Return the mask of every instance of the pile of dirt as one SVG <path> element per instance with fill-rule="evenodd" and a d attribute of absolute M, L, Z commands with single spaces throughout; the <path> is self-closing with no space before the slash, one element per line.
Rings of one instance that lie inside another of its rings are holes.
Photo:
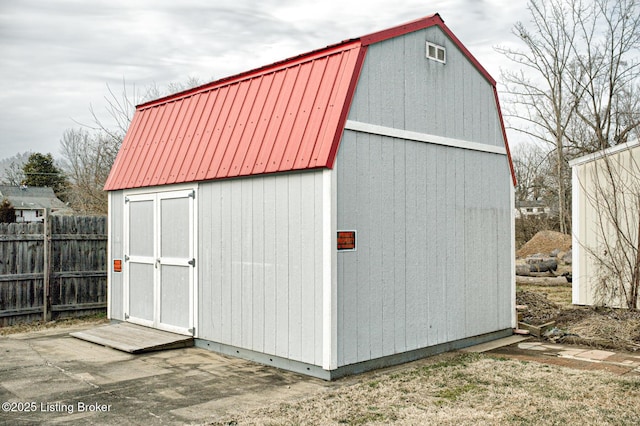
<path fill-rule="evenodd" d="M 555 320 L 560 315 L 561 311 L 560 306 L 548 300 L 547 296 L 538 292 L 522 290 L 518 290 L 516 293 L 516 305 L 525 305 L 527 308 L 521 311 L 522 315 L 521 321 L 533 325 L 541 325 Z"/>
<path fill-rule="evenodd" d="M 537 233 L 516 252 L 517 257 L 521 258 L 540 253 L 547 255 L 556 249 L 562 252 L 568 251 L 571 247 L 572 240 L 570 235 L 560 233 L 555 231 L 545 230 Z"/>

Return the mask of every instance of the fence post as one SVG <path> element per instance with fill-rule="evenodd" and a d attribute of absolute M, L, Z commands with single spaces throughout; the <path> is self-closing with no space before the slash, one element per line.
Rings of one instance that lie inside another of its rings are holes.
<path fill-rule="evenodd" d="M 51 231 L 49 209 L 45 207 L 44 212 L 43 224 L 44 244 L 44 252 L 43 259 L 44 257 L 43 274 L 43 321 L 46 322 L 51 319 L 50 302 L 50 269 Z"/>

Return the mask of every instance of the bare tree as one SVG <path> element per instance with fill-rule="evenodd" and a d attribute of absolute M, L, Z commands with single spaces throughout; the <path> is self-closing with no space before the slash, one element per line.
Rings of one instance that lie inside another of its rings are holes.
<path fill-rule="evenodd" d="M 107 199 L 103 188 L 120 145 L 119 141 L 109 135 L 97 132 L 91 133 L 82 129 L 68 129 L 63 135 L 61 142 L 61 152 L 64 159 L 62 163 L 65 171 L 71 183 L 67 193 L 67 199 L 75 210 L 85 213 L 107 214 Z"/>
<path fill-rule="evenodd" d="M 500 48 L 495 49 L 522 68 L 518 71 L 504 71 L 502 77 L 505 87 L 507 117 L 512 128 L 548 145 L 552 154 L 549 158 L 554 166 L 555 184 L 561 232 L 566 232 L 570 229 L 568 157 L 591 152 L 626 141 L 632 131 L 640 125 L 638 90 L 639 69 L 637 52 L 640 45 L 640 12 L 637 0 L 530 0 L 528 6 L 531 20 L 526 24 L 519 22 L 514 25 L 513 33 L 523 45 L 524 49 Z"/>
<path fill-rule="evenodd" d="M 106 87 L 109 94 L 104 96 L 104 108 L 112 123 L 105 122 L 96 111 L 94 107 L 90 103 L 89 110 L 93 119 L 93 124 L 79 123 L 82 127 L 88 128 L 99 132 L 121 143 L 125 136 L 137 105 L 144 102 L 161 96 L 161 91 L 155 83 L 149 85 L 141 91 L 135 84 L 128 84 L 123 77 L 122 83 L 122 87 L 120 91 L 115 91 L 107 82 Z"/>
<path fill-rule="evenodd" d="M 552 146 L 555 157 L 558 191 L 558 213 L 560 217 L 560 232 L 567 232 L 569 222 L 565 196 L 567 184 L 562 167 L 566 169 L 565 150 L 566 131 L 575 107 L 570 95 L 568 74 L 572 59 L 572 51 L 577 23 L 573 21 L 564 0 L 541 1 L 531 0 L 528 6 L 531 18 L 531 29 L 521 22 L 516 23 L 512 33 L 525 44 L 526 50 L 503 48 L 496 49 L 509 59 L 525 69 L 518 71 L 504 71 L 502 77 L 511 102 L 507 109 L 509 117 L 519 120 L 513 128 Z"/>
<path fill-rule="evenodd" d="M 197 77 L 193 76 L 189 76 L 184 82 L 170 82 L 167 86 L 167 93 L 175 93 L 184 91 L 201 85 L 204 83 Z"/>
<path fill-rule="evenodd" d="M 536 199 L 544 198 L 549 191 L 547 178 L 548 154 L 539 144 L 524 142 L 512 148 L 512 158 L 516 177 L 518 184 L 515 190 L 515 197 L 517 201 L 538 200 Z"/>
<path fill-rule="evenodd" d="M 640 92 L 638 88 L 640 79 L 640 4 L 637 0 L 596 0 L 591 3 L 574 2 L 573 9 L 574 19 L 578 24 L 576 41 L 573 45 L 574 68 L 570 76 L 575 83 L 571 85 L 576 105 L 576 113 L 582 123 L 590 133 L 590 137 L 579 133 L 572 141 L 572 147 L 581 154 L 601 150 L 614 145 L 627 142 L 633 131 L 640 126 Z"/>
<path fill-rule="evenodd" d="M 128 129 L 137 105 L 169 94 L 186 90 L 203 84 L 200 79 L 191 75 L 183 82 L 171 82 L 167 84 L 167 88 L 163 91 L 155 82 L 148 85 L 141 90 L 134 84 L 128 84 L 123 77 L 122 87 L 119 91 L 115 91 L 109 84 L 106 84 L 108 95 L 104 96 L 104 107 L 108 116 L 113 123 L 109 124 L 102 119 L 91 104 L 89 109 L 93 118 L 93 124 L 90 125 L 78 123 L 85 127 L 96 130 L 113 139 L 122 141 Z"/>
<path fill-rule="evenodd" d="M 105 182 L 131 122 L 137 104 L 160 97 L 162 92 L 155 84 L 147 86 L 143 91 L 139 91 L 135 85 L 128 86 L 123 78 L 122 91 L 116 92 L 107 84 L 108 94 L 105 98 L 105 107 L 108 115 L 115 124 L 111 125 L 100 119 L 93 107 L 90 108 L 94 121 L 94 125 L 82 125 L 85 128 L 65 130 L 60 143 L 64 169 L 71 182 L 67 196 L 71 205 L 75 210 L 85 213 L 107 214 L 107 197 L 103 190 Z M 185 83 L 170 83 L 168 87 L 169 91 L 183 91 L 200 84 L 200 80 L 194 77 L 189 77 Z"/>
<path fill-rule="evenodd" d="M 0 181 L 5 184 L 15 186 L 21 185 L 25 179 L 23 168 L 32 153 L 30 152 L 26 152 L 24 153 L 19 153 L 12 157 L 0 161 L 0 169 L 2 170 L 3 176 Z"/>
<path fill-rule="evenodd" d="M 553 209 L 553 203 L 557 198 L 553 159 L 546 147 L 536 143 L 522 142 L 514 147 L 512 154 L 513 163 L 518 185 L 515 189 L 516 206 L 519 210 L 515 223 L 515 229 L 516 247 L 518 248 L 529 240 L 538 232 L 544 230 L 559 230 L 559 221 L 556 213 Z M 545 211 L 527 215 L 527 209 L 544 207 Z M 547 207 L 551 207 L 551 211 L 546 211 Z"/>

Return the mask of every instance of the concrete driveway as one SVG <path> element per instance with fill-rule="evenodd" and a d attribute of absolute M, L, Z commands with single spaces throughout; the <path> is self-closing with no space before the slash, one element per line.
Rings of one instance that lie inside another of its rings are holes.
<path fill-rule="evenodd" d="M 199 424 L 212 422 L 232 414 L 287 400 L 293 400 L 326 390 L 334 384 L 238 359 L 223 356 L 195 347 L 133 355 L 73 338 L 68 333 L 82 329 L 78 327 L 11 335 L 0 338 L 0 424 L 54 424 L 61 423 L 121 425 L 126 424 Z"/>

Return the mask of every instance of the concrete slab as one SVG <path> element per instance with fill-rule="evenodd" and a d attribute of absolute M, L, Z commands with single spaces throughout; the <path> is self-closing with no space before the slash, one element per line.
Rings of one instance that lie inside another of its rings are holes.
<path fill-rule="evenodd" d="M 585 352 L 587 350 L 583 349 L 574 349 L 567 348 L 560 350 L 557 352 L 558 356 L 563 357 L 576 357 L 580 354 Z"/>
<path fill-rule="evenodd" d="M 542 351 L 546 351 L 547 349 L 546 347 L 539 342 L 526 342 L 518 344 L 518 348 L 522 349 L 531 350 Z"/>
<path fill-rule="evenodd" d="M 238 407 L 238 400 L 236 396 L 225 397 L 209 401 L 201 404 L 193 405 L 172 411 L 172 413 L 184 418 L 194 421 L 198 420 L 202 418 L 202 413 L 210 413 L 206 421 L 214 422 L 222 417 L 215 413 L 239 414 L 244 411 L 280 403 L 286 401 L 293 401 L 304 397 L 310 393 L 316 393 L 318 390 L 316 385 L 303 382 L 299 382 L 288 386 L 283 386 L 263 391 L 263 390 L 245 393 L 243 398 L 246 402 Z"/>
<path fill-rule="evenodd" d="M 604 360 L 614 355 L 615 353 L 610 351 L 596 350 L 588 350 L 590 351 L 585 351 L 577 355 L 576 356 L 576 357 L 581 358 L 592 360 Z"/>
<path fill-rule="evenodd" d="M 461 349 L 460 352 L 479 353 L 489 351 L 498 348 L 509 345 L 518 343 L 529 339 L 529 337 L 520 335 L 514 335 L 498 339 L 488 342 L 476 345 Z"/>
<path fill-rule="evenodd" d="M 0 402 L 9 402 L 34 404 L 35 410 L 27 412 L 17 410 L 0 412 L 0 424 L 103 424 L 107 425 L 202 424 L 227 415 L 289 398 L 304 398 L 335 384 L 221 355 L 199 348 L 192 347 L 134 355 L 90 343 L 71 337 L 68 330 L 52 330 L 44 334 L 0 336 Z"/>

